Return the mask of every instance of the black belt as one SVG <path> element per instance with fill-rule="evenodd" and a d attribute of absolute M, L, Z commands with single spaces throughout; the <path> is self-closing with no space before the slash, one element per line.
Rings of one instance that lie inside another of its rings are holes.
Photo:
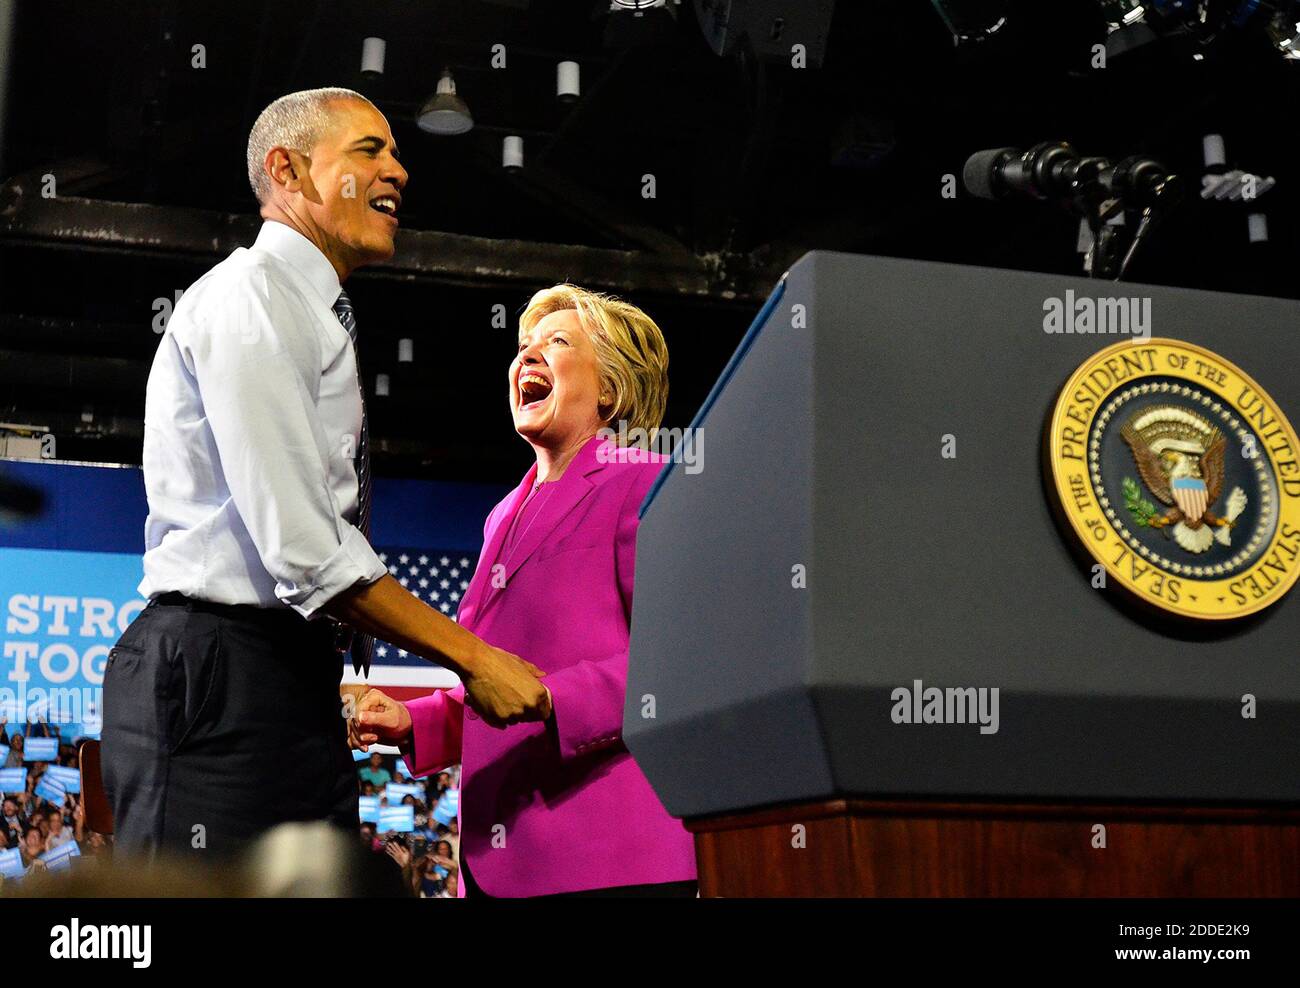
<path fill-rule="evenodd" d="M 179 592 L 168 592 L 157 595 L 149 600 L 149 606 L 175 606 L 236 620 L 259 623 L 272 627 L 307 630 L 328 638 L 335 651 L 346 652 L 352 636 L 351 629 L 332 619 L 310 622 L 287 606 L 262 607 L 248 604 L 224 604 L 189 597 Z"/>

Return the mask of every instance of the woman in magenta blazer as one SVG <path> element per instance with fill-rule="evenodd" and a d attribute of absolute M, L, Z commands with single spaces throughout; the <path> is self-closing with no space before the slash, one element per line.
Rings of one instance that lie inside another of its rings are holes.
<path fill-rule="evenodd" d="M 667 813 L 621 740 L 639 508 L 664 459 L 604 438 L 621 423 L 651 433 L 661 422 L 667 391 L 667 347 L 657 325 L 637 307 L 566 284 L 536 293 L 521 317 L 518 354 L 509 369 L 510 403 L 516 430 L 533 448 L 537 461 L 518 486 L 486 519 L 483 551 L 458 613 L 458 622 L 490 643 L 525 658 L 543 671 L 552 706 L 548 720 L 493 729 L 464 705 L 463 686 L 402 704 L 373 689 L 358 704 L 354 730 L 362 742 L 398 743 L 417 776 L 462 763 L 459 895 L 531 896 L 604 890 L 609 894 L 696 894 L 693 840 L 681 823 Z"/>

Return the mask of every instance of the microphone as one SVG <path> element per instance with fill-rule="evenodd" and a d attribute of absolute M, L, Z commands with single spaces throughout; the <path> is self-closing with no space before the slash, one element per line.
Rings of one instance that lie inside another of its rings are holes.
<path fill-rule="evenodd" d="M 963 169 L 963 182 L 968 192 L 980 198 L 999 199 L 1021 196 L 1037 199 L 1057 199 L 1075 195 L 1081 183 L 1093 180 L 1110 164 L 1105 158 L 1081 157 L 1070 144 L 1065 142 L 1043 142 L 1024 152 L 1012 147 L 989 149 L 977 152 L 969 157 Z"/>
<path fill-rule="evenodd" d="M 1114 164 L 1105 157 L 1083 157 L 1067 142 L 1043 142 L 1025 151 L 1010 147 L 988 149 L 971 154 L 963 167 L 963 182 L 968 192 L 977 197 L 996 200 L 1017 197 L 1056 201 L 1087 223 L 1086 271 L 1092 276 L 1122 278 L 1140 245 L 1169 209 L 1182 200 L 1182 181 L 1154 159 L 1134 155 Z M 1128 213 L 1138 218 L 1131 237 L 1123 235 L 1116 224 Z M 1121 255 L 1121 242 L 1128 239 L 1128 250 Z"/>
<path fill-rule="evenodd" d="M 1181 199 L 1183 191 L 1181 180 L 1157 161 L 1139 156 L 1133 156 L 1123 160 L 1112 168 L 1105 169 L 1099 177 L 1102 183 L 1112 196 L 1142 209 L 1152 208 L 1156 206 L 1167 207 Z"/>
<path fill-rule="evenodd" d="M 963 182 L 968 192 L 980 198 L 1001 199 L 1022 196 L 1038 199 L 1057 199 L 1075 197 L 1085 183 L 1096 181 L 1112 197 L 1137 208 L 1165 205 L 1181 197 L 1181 181 L 1156 160 L 1133 155 L 1114 165 L 1103 157 L 1081 157 L 1067 142 L 1045 142 L 1025 151 L 1009 147 L 979 151 L 969 157 L 963 170 Z"/>

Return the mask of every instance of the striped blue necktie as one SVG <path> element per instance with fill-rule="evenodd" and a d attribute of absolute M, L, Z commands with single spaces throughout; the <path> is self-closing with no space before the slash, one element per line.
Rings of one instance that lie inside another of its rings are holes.
<path fill-rule="evenodd" d="M 361 384 L 356 318 L 350 299 L 345 291 L 341 291 L 333 307 L 334 312 L 351 339 L 357 364 L 358 385 L 361 393 L 362 407 L 362 424 L 357 453 L 354 461 L 358 480 L 358 506 L 357 527 L 368 540 L 370 532 L 371 478 L 369 451 L 368 418 L 365 406 L 364 388 Z M 351 652 L 354 671 L 368 675 L 374 643 L 373 637 L 360 631 L 356 631 L 342 637 L 340 644 L 345 647 L 350 636 L 351 642 Z"/>

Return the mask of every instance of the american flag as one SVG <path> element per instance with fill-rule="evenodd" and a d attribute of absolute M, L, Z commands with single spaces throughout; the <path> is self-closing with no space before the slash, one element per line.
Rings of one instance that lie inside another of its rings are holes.
<path fill-rule="evenodd" d="M 389 573 L 414 596 L 454 620 L 460 602 L 468 588 L 477 558 L 477 551 L 397 546 L 376 548 L 380 559 L 387 565 Z M 366 681 L 377 686 L 414 687 L 434 687 L 454 685 L 458 680 L 451 672 L 392 644 L 376 640 L 370 675 Z M 349 659 L 345 666 L 344 682 L 355 682 Z"/>

